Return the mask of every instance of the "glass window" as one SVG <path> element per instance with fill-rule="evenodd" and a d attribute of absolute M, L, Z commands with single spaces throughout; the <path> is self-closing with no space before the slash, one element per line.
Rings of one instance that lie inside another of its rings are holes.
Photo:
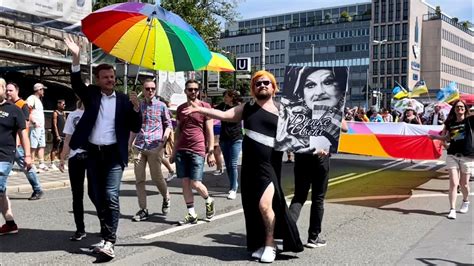
<path fill-rule="evenodd" d="M 407 86 L 407 77 L 406 76 L 402 76 L 401 79 L 401 85 L 406 88 Z"/>
<path fill-rule="evenodd" d="M 400 70 L 400 64 L 399 66 L 400 61 L 398 60 L 394 60 L 393 66 L 394 66 L 393 70 L 394 74 L 399 74 Z"/>
<path fill-rule="evenodd" d="M 251 43 L 250 46 L 250 52 L 254 52 L 255 51 L 255 47 L 254 43 Z"/>
<path fill-rule="evenodd" d="M 260 45 L 261 47 L 260 43 L 255 43 L 255 51 L 258 52 L 260 51 Z"/>
<path fill-rule="evenodd" d="M 378 23 L 379 21 L 379 14 L 380 6 L 379 1 L 375 1 L 374 6 L 374 23 Z"/>
<path fill-rule="evenodd" d="M 398 21 L 400 21 L 401 17 L 401 0 L 396 0 L 395 16 L 395 20 Z"/>
<path fill-rule="evenodd" d="M 386 80 L 386 86 L 385 88 L 389 89 L 393 88 L 392 82 L 392 78 L 391 77 L 387 77 Z"/>
<path fill-rule="evenodd" d="M 385 61 L 381 61 L 380 64 L 380 75 L 384 75 L 385 73 Z"/>
<path fill-rule="evenodd" d="M 245 53 L 248 53 L 249 51 L 249 46 L 251 45 L 247 44 L 245 46 Z"/>
<path fill-rule="evenodd" d="M 386 20 L 386 0 L 381 0 L 381 19 L 380 19 L 383 24 Z"/>
<path fill-rule="evenodd" d="M 392 74 L 392 61 L 390 60 L 391 61 L 387 61 L 387 63 L 386 70 L 387 74 Z"/>
<path fill-rule="evenodd" d="M 373 45 L 373 57 L 374 59 L 378 59 L 378 45 Z"/>
<path fill-rule="evenodd" d="M 405 57 L 407 57 L 408 53 L 408 44 L 406 43 L 402 43 L 402 55 L 400 56 Z"/>
<path fill-rule="evenodd" d="M 394 0 L 389 0 L 388 3 L 388 22 L 392 22 L 393 21 L 394 5 L 393 6 Z"/>
<path fill-rule="evenodd" d="M 275 45 L 274 41 L 271 41 L 270 44 L 270 48 L 269 46 L 270 50 L 274 50 L 275 49 Z"/>
<path fill-rule="evenodd" d="M 285 63 L 285 55 L 284 54 L 280 54 L 280 61 L 281 63 Z"/>
<path fill-rule="evenodd" d="M 379 40 L 379 30 L 378 32 L 379 27 L 378 26 L 374 26 L 373 31 L 374 40 Z"/>
<path fill-rule="evenodd" d="M 408 18 L 409 2 L 408 0 L 403 0 L 403 20 L 407 20 Z"/>
<path fill-rule="evenodd" d="M 407 40 L 408 38 L 408 25 L 407 23 L 403 23 L 402 30 L 402 40 Z"/>
<path fill-rule="evenodd" d="M 396 58 L 400 57 L 401 52 L 400 48 L 401 50 L 401 44 L 399 43 L 395 43 L 394 46 L 394 57 Z"/>
<path fill-rule="evenodd" d="M 378 78 L 376 77 L 374 77 L 372 81 L 373 86 L 377 86 L 375 85 L 378 84 Z"/>
<path fill-rule="evenodd" d="M 387 45 L 383 44 L 381 46 L 381 57 L 382 59 L 386 58 L 386 46 Z"/>
<path fill-rule="evenodd" d="M 276 41 L 275 42 L 275 49 L 280 49 L 280 41 L 278 40 Z"/>
<path fill-rule="evenodd" d="M 388 44 L 387 47 L 387 58 L 392 58 L 392 44 Z"/>
<path fill-rule="evenodd" d="M 393 39 L 393 25 L 388 25 L 387 30 L 387 37 L 388 41 L 392 41 Z"/>
<path fill-rule="evenodd" d="M 386 26 L 381 26 L 380 28 L 381 30 L 380 37 L 381 39 L 379 40 L 385 40 L 386 38 Z"/>
<path fill-rule="evenodd" d="M 406 74 L 407 72 L 407 61 L 406 59 L 402 59 L 401 62 L 401 72 L 402 74 Z"/>
<path fill-rule="evenodd" d="M 378 75 L 378 62 L 373 62 L 372 68 L 373 74 L 374 75 Z"/>
<path fill-rule="evenodd" d="M 281 40 L 281 49 L 285 49 L 285 40 Z"/>
<path fill-rule="evenodd" d="M 396 41 L 401 39 L 401 25 L 399 24 L 395 24 L 395 28 L 394 39 Z"/>

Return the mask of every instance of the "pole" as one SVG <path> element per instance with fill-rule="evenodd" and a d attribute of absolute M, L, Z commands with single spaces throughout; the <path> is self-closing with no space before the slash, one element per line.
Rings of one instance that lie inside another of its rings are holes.
<path fill-rule="evenodd" d="M 265 37 L 265 27 L 263 27 L 261 31 L 261 69 L 264 70 L 265 70 L 265 58 L 266 54 Z"/>
<path fill-rule="evenodd" d="M 238 71 L 234 70 L 233 75 L 233 90 L 236 91 L 237 89 L 237 72 Z M 236 59 L 237 59 L 235 55 L 234 58 L 234 65 L 237 66 L 237 64 Z"/>
<path fill-rule="evenodd" d="M 90 56 L 89 61 L 90 59 L 89 68 L 89 79 L 90 79 L 89 81 L 91 85 L 93 82 L 93 52 L 92 54 L 93 50 L 93 46 L 91 41 L 89 48 L 90 48 Z"/>
<path fill-rule="evenodd" d="M 124 93 L 127 94 L 128 88 L 128 63 L 126 62 L 124 62 Z"/>
<path fill-rule="evenodd" d="M 314 43 L 312 43 L 311 46 L 312 50 L 311 51 L 312 55 L 312 59 L 311 62 L 312 62 L 311 66 L 314 66 L 315 60 L 315 56 Z"/>
<path fill-rule="evenodd" d="M 366 107 L 368 110 L 369 102 L 369 68 L 367 68 L 366 84 Z"/>

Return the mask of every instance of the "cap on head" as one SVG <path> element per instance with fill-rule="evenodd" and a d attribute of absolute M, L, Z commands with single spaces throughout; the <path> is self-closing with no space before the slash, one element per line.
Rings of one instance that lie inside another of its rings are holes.
<path fill-rule="evenodd" d="M 41 89 L 46 89 L 48 88 L 41 83 L 35 83 L 33 87 L 34 91 L 37 91 Z"/>

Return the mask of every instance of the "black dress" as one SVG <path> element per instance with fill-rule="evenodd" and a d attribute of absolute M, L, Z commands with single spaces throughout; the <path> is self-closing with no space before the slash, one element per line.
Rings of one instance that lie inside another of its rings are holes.
<path fill-rule="evenodd" d="M 243 151 L 241 175 L 241 183 L 242 203 L 245 217 L 247 237 L 247 250 L 253 252 L 261 247 L 265 246 L 265 229 L 262 217 L 259 208 L 259 202 L 265 190 L 269 184 L 273 183 L 275 190 L 273 201 L 273 208 L 275 215 L 275 220 L 274 239 L 283 239 L 283 251 L 301 252 L 303 249 L 296 224 L 293 219 L 290 218 L 288 209 L 280 184 L 283 152 L 275 151 L 273 146 L 277 128 L 278 116 L 263 109 L 256 103 L 246 103 L 243 110 L 242 118 L 244 122 L 245 134 L 243 141 Z"/>

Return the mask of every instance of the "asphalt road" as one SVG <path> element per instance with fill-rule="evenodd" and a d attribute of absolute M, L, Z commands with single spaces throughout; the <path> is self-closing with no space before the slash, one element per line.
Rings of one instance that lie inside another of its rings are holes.
<path fill-rule="evenodd" d="M 418 162 L 383 160 L 374 157 L 346 156 L 334 156 L 331 162 L 331 175 L 322 236 L 329 242 L 326 247 L 305 251 L 297 254 L 285 253 L 278 255 L 276 264 L 412 264 L 424 265 L 429 264 L 474 264 L 473 218 L 472 211 L 467 214 L 458 214 L 456 221 L 446 219 L 448 208 L 447 192 L 448 180 L 442 164 L 437 162 Z M 149 193 L 148 204 L 152 217 L 147 221 L 137 223 L 130 220 L 138 209 L 133 182 L 124 180 L 121 191 L 121 217 L 118 234 L 119 240 L 115 249 L 117 257 L 109 263 L 121 265 L 160 264 L 254 264 L 245 248 L 245 229 L 239 194 L 237 200 L 231 201 L 226 199 L 228 182 L 226 176 L 205 175 L 205 183 L 216 200 L 217 215 L 211 222 L 202 221 L 194 226 L 176 227 L 176 222 L 184 217 L 186 211 L 178 179 L 169 183 L 172 194 L 172 209 L 167 217 L 160 215 L 162 198 L 150 181 L 147 187 Z M 20 227 L 20 234 L 0 236 L 0 265 L 33 264 L 37 265 L 64 264 L 89 264 L 95 262 L 96 256 L 85 251 L 88 246 L 99 241 L 99 227 L 94 208 L 86 196 L 85 205 L 87 238 L 80 242 L 72 242 L 67 239 L 75 231 L 71 208 L 71 196 L 68 188 L 49 190 L 45 199 L 32 202 L 27 200 L 29 194 L 19 193 L 11 194 L 15 218 Z M 291 196 L 293 192 L 292 164 L 285 164 L 282 175 L 285 194 Z M 309 205 L 306 205 L 298 222 L 302 240 L 306 241 L 309 218 Z M 196 196 L 196 209 L 200 217 L 204 216 L 204 202 Z"/>

